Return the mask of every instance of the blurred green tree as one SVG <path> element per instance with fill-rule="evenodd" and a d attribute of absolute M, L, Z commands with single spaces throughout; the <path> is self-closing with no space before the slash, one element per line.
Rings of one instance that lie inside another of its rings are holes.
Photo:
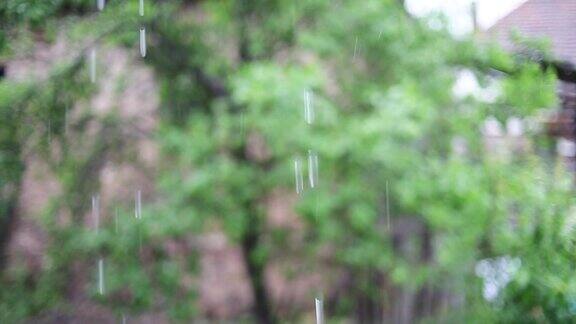
<path fill-rule="evenodd" d="M 160 295 L 174 320 L 185 321 L 196 314 L 190 304 L 195 299 L 195 290 L 179 288 L 183 277 L 198 268 L 195 254 L 184 267 L 163 252 L 161 242 L 218 227 L 241 249 L 254 300 L 253 320 L 269 324 L 280 320 L 265 275 L 268 265 L 286 259 L 305 264 L 309 272 L 340 274 L 339 286 L 325 291 L 329 317 L 353 318 L 360 322 L 436 320 L 469 321 L 563 321 L 573 318 L 576 289 L 570 274 L 573 264 L 571 205 L 571 182 L 563 171 L 551 171 L 546 159 L 529 151 L 510 158 L 490 152 L 480 131 L 485 118 L 494 114 L 502 121 L 511 116 L 529 118 L 554 105 L 554 76 L 541 71 L 535 63 L 517 61 L 495 48 L 465 40 L 454 40 L 436 21 L 414 19 L 397 0 L 340 1 L 230 0 L 222 1 L 167 1 L 150 6 L 145 17 L 137 19 L 137 3 L 110 2 L 106 10 L 96 17 L 88 14 L 88 1 L 8 2 L 0 7 L 4 30 L 0 38 L 3 58 L 18 54 L 11 45 L 23 41 L 25 29 L 46 33 L 60 16 L 81 14 L 70 34 L 77 38 L 106 36 L 111 43 L 131 46 L 136 42 L 133 31 L 140 24 L 146 25 L 151 45 L 145 62 L 153 68 L 160 87 L 162 121 L 157 137 L 164 154 L 157 181 L 161 194 L 155 203 L 144 210 L 155 217 L 123 221 L 124 235 L 118 237 L 109 228 L 95 235 L 84 229 L 79 219 L 65 229 L 55 224 L 55 215 L 65 207 L 76 219 L 85 213 L 86 205 L 78 202 L 95 190 L 94 180 L 107 151 L 121 148 L 120 125 L 112 118 L 103 120 L 102 138 L 84 158 L 64 154 L 56 157 L 47 149 L 46 160 L 60 160 L 54 166 L 65 190 L 45 217 L 47 232 L 55 239 L 48 251 L 52 264 L 31 287 L 22 274 L 3 273 L 2 283 L 15 288 L 0 293 L 0 310 L 16 320 L 39 313 L 71 298 L 66 292 L 71 265 L 105 253 L 111 265 L 111 296 L 101 300 L 116 311 L 146 311 Z M 0 159 L 2 222 L 13 221 L 24 166 L 22 151 L 48 130 L 39 126 L 50 120 L 56 141 L 74 141 L 66 136 L 58 136 L 66 105 L 90 96 L 92 89 L 80 72 L 84 57 L 56 70 L 53 78 L 28 84 L 0 80 Z M 517 258 L 522 265 L 495 301 L 484 300 L 475 268 L 479 261 L 499 257 Z M 459 71 L 472 70 L 481 81 L 493 80 L 487 71 L 490 67 L 516 72 L 493 81 L 502 89 L 493 103 L 454 95 L 453 86 Z M 289 231 L 269 225 L 267 200 L 276 192 L 296 201 L 301 244 L 292 243 Z M 310 150 L 319 158 L 319 184 L 298 195 L 294 192 L 294 159 L 305 161 Z M 313 92 L 314 122 L 309 125 L 304 120 L 304 92 Z M 142 268 L 141 244 L 150 249 L 155 261 L 148 270 Z M 465 142 L 465 154 L 454 148 L 455 140 Z M 3 226 L 2 240 L 9 239 L 9 226 Z M 313 293 L 322 293 L 322 287 L 311 287 Z M 409 314 L 397 314 L 403 307 Z"/>

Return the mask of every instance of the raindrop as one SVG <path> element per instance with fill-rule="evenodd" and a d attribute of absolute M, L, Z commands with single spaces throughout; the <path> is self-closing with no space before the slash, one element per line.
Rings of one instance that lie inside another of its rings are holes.
<path fill-rule="evenodd" d="M 318 157 L 316 153 L 309 150 L 308 155 L 308 162 L 309 180 L 310 186 L 311 188 L 315 188 L 317 186 L 318 182 Z"/>
<path fill-rule="evenodd" d="M 104 295 L 104 289 L 105 291 L 104 282 L 104 261 L 101 257 L 98 261 L 98 290 L 100 295 Z"/>
<path fill-rule="evenodd" d="M 96 47 L 95 49 L 94 47 L 90 49 L 89 56 L 89 70 L 90 80 L 92 83 L 96 82 Z"/>
<path fill-rule="evenodd" d="M 97 0 L 97 6 L 98 10 L 102 11 L 104 8 L 105 4 L 105 0 Z"/>
<path fill-rule="evenodd" d="M 140 219 L 142 215 L 141 214 L 141 190 L 137 190 L 136 194 L 135 195 L 135 218 Z"/>
<path fill-rule="evenodd" d="M 315 306 L 316 320 L 316 324 L 324 324 L 324 319 L 323 302 L 321 298 L 315 298 Z"/>
<path fill-rule="evenodd" d="M 139 0 L 139 12 L 140 16 L 144 16 L 144 0 Z"/>
<path fill-rule="evenodd" d="M 91 200 L 92 204 L 92 216 L 95 222 L 96 231 L 99 231 L 100 223 L 100 199 L 99 195 L 93 195 Z"/>
<path fill-rule="evenodd" d="M 295 182 L 297 195 L 302 193 L 304 188 L 303 185 L 304 179 L 303 181 L 302 164 L 300 158 L 295 158 L 294 162 L 295 178 Z"/>
<path fill-rule="evenodd" d="M 308 124 L 312 124 L 314 120 L 315 115 L 314 117 L 313 96 L 313 92 L 307 89 L 304 93 L 304 111 L 305 119 Z"/>
<path fill-rule="evenodd" d="M 141 27 L 140 30 L 140 53 L 143 58 L 146 56 L 146 32 L 144 27 Z"/>

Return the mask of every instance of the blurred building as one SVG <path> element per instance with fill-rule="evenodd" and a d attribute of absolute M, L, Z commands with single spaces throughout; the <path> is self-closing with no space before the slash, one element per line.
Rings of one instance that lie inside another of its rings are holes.
<path fill-rule="evenodd" d="M 508 50 L 539 62 L 544 69 L 553 69 L 558 76 L 558 95 L 560 108 L 546 120 L 546 127 L 548 134 L 559 138 L 558 145 L 558 153 L 568 161 L 571 168 L 576 169 L 576 47 L 576 0 L 528 0 L 488 29 L 487 34 Z M 537 52 L 515 39 L 515 34 L 524 39 L 544 40 L 549 42 L 551 55 Z"/>

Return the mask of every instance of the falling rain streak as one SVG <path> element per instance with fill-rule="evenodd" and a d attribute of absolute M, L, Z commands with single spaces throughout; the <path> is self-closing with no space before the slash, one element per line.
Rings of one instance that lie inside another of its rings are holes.
<path fill-rule="evenodd" d="M 301 194 L 303 192 L 304 188 L 304 183 L 302 169 L 302 164 L 300 158 L 295 158 L 294 163 L 295 178 L 296 192 L 297 194 Z"/>
<path fill-rule="evenodd" d="M 314 120 L 315 114 L 314 116 L 313 97 L 313 92 L 307 89 L 304 93 L 304 111 L 305 119 L 308 124 L 312 124 Z"/>
<path fill-rule="evenodd" d="M 142 191 L 138 190 L 135 195 L 135 218 L 140 219 L 142 215 L 141 214 L 141 192 Z"/>
<path fill-rule="evenodd" d="M 316 153 L 309 150 L 308 155 L 308 171 L 310 187 L 313 188 L 317 187 L 318 181 L 318 157 Z"/>
<path fill-rule="evenodd" d="M 96 231 L 99 231 L 100 223 L 100 199 L 99 195 L 93 195 L 91 200 L 92 204 L 92 216 L 95 222 Z"/>
<path fill-rule="evenodd" d="M 92 83 L 96 82 L 96 50 L 95 48 L 91 48 L 89 54 L 89 70 L 90 80 Z"/>
<path fill-rule="evenodd" d="M 105 288 L 104 283 L 104 261 L 101 257 L 98 261 L 98 290 L 100 295 L 104 295 Z"/>
<path fill-rule="evenodd" d="M 105 4 L 105 0 L 97 0 L 97 6 L 98 10 L 102 11 L 104 8 Z"/>
<path fill-rule="evenodd" d="M 140 53 L 143 58 L 146 56 L 146 31 L 144 27 L 141 27 L 140 30 Z"/>
<path fill-rule="evenodd" d="M 140 16 L 144 16 L 144 0 L 139 0 L 139 14 Z"/>
<path fill-rule="evenodd" d="M 316 324 L 324 324 L 324 319 L 323 302 L 321 298 L 315 298 L 315 306 L 316 320 Z"/>

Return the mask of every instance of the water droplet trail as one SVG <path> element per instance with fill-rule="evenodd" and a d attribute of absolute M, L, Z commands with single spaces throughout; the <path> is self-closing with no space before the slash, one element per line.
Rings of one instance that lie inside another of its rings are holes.
<path fill-rule="evenodd" d="M 100 223 L 100 199 L 99 195 L 93 195 L 91 200 L 92 204 L 92 216 L 94 220 L 95 224 L 95 227 L 97 232 L 99 231 Z"/>
<path fill-rule="evenodd" d="M 302 169 L 302 163 L 300 159 L 301 158 L 295 158 L 294 162 L 295 180 L 296 190 L 297 194 L 301 194 L 303 192 L 304 188 L 304 184 Z"/>
<path fill-rule="evenodd" d="M 101 257 L 98 261 L 98 290 L 100 295 L 103 295 L 105 290 L 104 281 L 104 261 Z"/>
<path fill-rule="evenodd" d="M 324 319 L 323 302 L 321 298 L 315 298 L 315 306 L 316 320 L 316 324 L 324 324 Z"/>
<path fill-rule="evenodd" d="M 312 124 L 314 120 L 315 115 L 314 117 L 313 96 L 313 92 L 307 89 L 304 93 L 304 110 L 305 120 L 308 124 Z"/>
<path fill-rule="evenodd" d="M 315 188 L 317 186 L 318 182 L 318 157 L 316 153 L 310 150 L 309 149 L 308 156 L 308 164 L 309 180 L 310 186 L 311 188 Z"/>
<path fill-rule="evenodd" d="M 90 81 L 93 83 L 97 82 L 96 81 L 96 50 L 94 47 L 90 49 L 89 56 L 89 69 Z"/>
<path fill-rule="evenodd" d="M 137 190 L 136 194 L 135 195 L 135 218 L 140 219 L 141 217 L 141 190 Z"/>
<path fill-rule="evenodd" d="M 146 56 L 146 31 L 144 27 L 141 27 L 140 30 L 140 53 L 143 58 Z"/>

